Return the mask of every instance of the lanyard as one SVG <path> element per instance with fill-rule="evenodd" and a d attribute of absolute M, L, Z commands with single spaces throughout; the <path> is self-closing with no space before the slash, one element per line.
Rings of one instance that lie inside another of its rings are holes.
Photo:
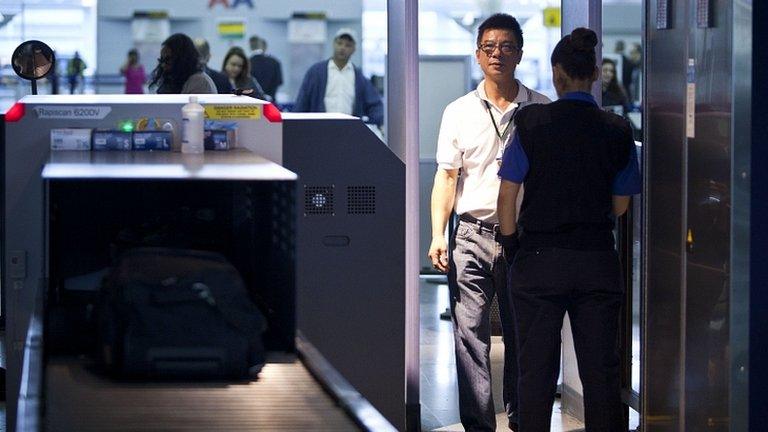
<path fill-rule="evenodd" d="M 500 132 L 498 127 L 492 114 L 491 109 L 489 102 L 484 100 L 486 107 L 492 122 L 494 128 L 496 133 L 500 140 L 504 139 L 502 137 L 508 132 L 509 128 L 513 121 L 514 115 L 519 107 L 519 105 L 513 110 L 509 120 L 506 126 L 502 132 Z"/>
<path fill-rule="evenodd" d="M 521 107 L 521 103 L 518 103 L 518 105 L 512 112 L 506 126 L 502 132 L 500 132 L 498 127 L 492 114 L 491 107 L 487 100 L 483 100 L 487 109 L 496 133 L 499 139 L 503 141 L 503 137 L 508 132 L 509 128 L 512 123 L 517 110 Z M 530 89 L 526 88 L 527 96 L 527 100 L 530 101 L 532 100 L 532 95 Z"/>

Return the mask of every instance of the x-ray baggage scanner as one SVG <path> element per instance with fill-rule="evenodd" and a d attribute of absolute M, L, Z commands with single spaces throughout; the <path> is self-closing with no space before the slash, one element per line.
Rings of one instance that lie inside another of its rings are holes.
<path fill-rule="evenodd" d="M 171 147 L 177 148 L 181 108 L 188 100 L 187 95 L 27 96 L 6 113 L 4 125 L 3 278 L 8 380 L 8 425 L 35 428 L 43 405 L 48 415 L 64 415 L 73 405 L 72 390 L 83 400 L 109 402 L 110 387 L 118 394 L 126 389 L 92 375 L 77 353 L 88 341 L 78 332 L 88 306 L 80 292 L 70 286 L 94 284 L 116 249 L 153 241 L 193 237 L 185 246 L 219 248 L 239 269 L 269 321 L 265 341 L 271 352 L 285 353 L 272 363 L 294 363 L 296 350 L 317 379 L 333 390 L 325 375 L 336 376 L 344 389 L 332 395 L 353 395 L 352 402 L 341 402 L 343 417 L 355 428 L 389 428 L 404 425 L 404 325 L 403 226 L 404 166 L 358 118 L 321 115 L 280 114 L 274 107 L 258 100 L 230 95 L 199 95 L 207 115 L 231 149 L 192 156 L 166 150 L 51 150 L 52 146 L 81 145 L 83 130 L 90 130 L 92 147 L 97 131 L 102 147 L 129 135 L 151 141 L 171 130 Z M 81 428 L 104 420 L 76 411 L 64 419 Z M 111 413 L 120 410 L 119 404 L 108 403 L 101 408 Z M 185 221 L 186 231 L 173 231 L 177 220 Z M 157 389 L 145 389 L 148 401 L 157 395 Z M 359 412 L 374 412 L 373 416 L 355 416 Z"/>

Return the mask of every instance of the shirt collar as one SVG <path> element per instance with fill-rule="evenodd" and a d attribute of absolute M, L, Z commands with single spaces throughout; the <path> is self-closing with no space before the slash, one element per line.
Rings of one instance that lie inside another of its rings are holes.
<path fill-rule="evenodd" d="M 518 87 L 518 92 L 516 97 L 513 102 L 508 106 L 507 111 L 515 108 L 522 102 L 528 102 L 529 91 L 519 80 L 515 79 L 517 83 Z M 476 89 L 479 98 L 484 101 L 488 102 L 490 105 L 495 107 L 494 103 L 489 99 L 487 95 L 484 87 L 485 79 L 481 80 Z"/>
<path fill-rule="evenodd" d="M 329 70 L 333 70 L 340 71 L 340 72 L 348 70 L 353 69 L 352 61 L 348 61 L 345 66 L 341 69 L 338 68 L 332 58 L 328 62 L 328 68 Z"/>
<path fill-rule="evenodd" d="M 574 91 L 576 92 L 571 92 L 565 93 L 561 99 L 566 100 L 575 100 L 592 103 L 597 106 L 598 105 L 595 99 L 590 93 L 578 91 Z"/>

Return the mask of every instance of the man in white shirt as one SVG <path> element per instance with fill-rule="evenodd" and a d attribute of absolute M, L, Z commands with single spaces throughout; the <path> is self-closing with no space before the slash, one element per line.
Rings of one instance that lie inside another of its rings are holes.
<path fill-rule="evenodd" d="M 365 122 L 381 126 L 383 122 L 383 106 L 380 95 L 368 79 L 364 77 L 361 70 L 350 62 L 350 58 L 355 51 L 357 37 L 353 29 L 343 28 L 337 32 L 333 42 L 333 55 L 329 60 L 316 63 L 306 73 L 296 98 L 293 112 L 335 112 L 353 115 L 362 118 Z"/>
<path fill-rule="evenodd" d="M 354 68 L 349 59 L 355 50 L 355 43 L 353 39 L 346 34 L 338 37 L 334 40 L 334 55 L 327 63 L 328 75 L 324 100 L 327 112 L 337 112 L 347 114 L 352 114 L 353 103 L 355 94 L 355 77 Z"/>
<path fill-rule="evenodd" d="M 496 424 L 490 377 L 490 308 L 494 295 L 498 296 L 505 349 L 503 396 L 510 429 L 517 430 L 517 363 L 515 345 L 515 328 L 506 281 L 507 268 L 498 239 L 499 234 L 496 204 L 500 182 L 497 173 L 505 144 L 514 131 L 513 117 L 520 105 L 532 103 L 549 103 L 548 98 L 523 86 L 513 75 L 522 56 L 523 36 L 516 18 L 506 14 L 496 14 L 483 21 L 478 30 L 476 58 L 485 76 L 476 89 L 448 105 L 444 112 L 437 144 L 437 170 L 433 186 L 431 207 L 432 235 L 429 256 L 435 268 L 448 273 L 454 334 L 461 421 L 466 431 L 496 431 Z M 454 209 L 459 216 L 459 222 L 451 237 L 450 252 L 444 235 L 448 219 Z"/>

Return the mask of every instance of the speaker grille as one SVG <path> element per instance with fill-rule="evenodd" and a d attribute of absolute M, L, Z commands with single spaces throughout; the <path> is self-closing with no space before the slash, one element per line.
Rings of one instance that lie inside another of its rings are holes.
<path fill-rule="evenodd" d="M 376 214 L 376 190 L 374 186 L 349 186 L 347 189 L 347 194 L 348 214 Z"/>
<path fill-rule="evenodd" d="M 304 216 L 319 215 L 334 215 L 334 186 L 309 186 L 305 185 L 304 190 Z"/>

